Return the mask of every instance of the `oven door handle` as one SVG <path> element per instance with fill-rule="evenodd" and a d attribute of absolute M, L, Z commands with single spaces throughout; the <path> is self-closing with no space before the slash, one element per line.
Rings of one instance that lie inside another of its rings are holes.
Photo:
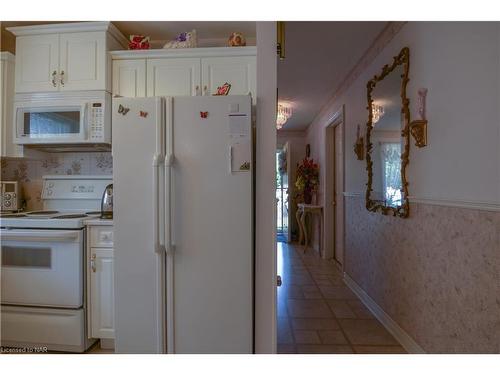
<path fill-rule="evenodd" d="M 1 230 L 0 234 L 2 241 L 36 242 L 77 242 L 80 237 L 81 231 L 37 231 L 15 230 Z"/>

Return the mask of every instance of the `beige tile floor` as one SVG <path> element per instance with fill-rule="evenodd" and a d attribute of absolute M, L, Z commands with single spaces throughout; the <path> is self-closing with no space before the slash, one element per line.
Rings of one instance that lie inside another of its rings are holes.
<path fill-rule="evenodd" d="M 393 337 L 375 318 L 343 281 L 342 273 L 333 261 L 322 260 L 312 249 L 303 255 L 302 246 L 278 243 L 278 273 L 282 279 L 282 286 L 278 288 L 278 353 L 296 353 L 300 354 L 317 353 L 348 353 L 379 354 L 386 353 L 397 354 L 406 352 Z"/>

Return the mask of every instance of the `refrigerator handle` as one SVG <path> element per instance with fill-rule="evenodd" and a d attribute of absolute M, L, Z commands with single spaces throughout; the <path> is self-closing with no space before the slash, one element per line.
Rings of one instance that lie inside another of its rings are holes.
<path fill-rule="evenodd" d="M 156 153 L 153 157 L 153 164 L 152 162 L 153 170 L 153 220 L 154 224 L 153 227 L 154 249 L 155 253 L 161 253 L 163 249 L 160 243 L 160 235 L 159 200 L 159 169 L 162 159 L 162 155 Z"/>
<path fill-rule="evenodd" d="M 169 154 L 165 156 L 164 164 L 165 180 L 165 244 L 165 249 L 167 253 L 171 253 L 174 251 L 174 247 L 172 243 L 171 234 L 172 221 L 171 208 L 171 176 L 173 160 L 173 154 Z"/>
<path fill-rule="evenodd" d="M 230 145 L 228 147 L 228 156 L 229 174 L 232 174 L 233 156 L 233 147 L 234 146 Z"/>

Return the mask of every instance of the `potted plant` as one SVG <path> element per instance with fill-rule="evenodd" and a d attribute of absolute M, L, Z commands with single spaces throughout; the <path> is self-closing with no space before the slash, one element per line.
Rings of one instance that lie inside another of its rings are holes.
<path fill-rule="evenodd" d="M 319 165 L 311 158 L 305 157 L 302 161 L 297 167 L 295 187 L 297 188 L 297 201 L 303 200 L 304 204 L 311 204 L 313 196 L 317 191 L 319 184 Z"/>

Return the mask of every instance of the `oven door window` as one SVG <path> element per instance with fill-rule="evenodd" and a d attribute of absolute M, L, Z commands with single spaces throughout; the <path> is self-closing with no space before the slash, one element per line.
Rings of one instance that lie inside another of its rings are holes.
<path fill-rule="evenodd" d="M 55 137 L 73 137 L 83 135 L 82 125 L 83 121 L 83 112 L 80 107 L 76 107 L 68 108 L 64 108 L 24 109 L 20 110 L 18 121 L 20 135 L 24 137 L 34 138 Z"/>
<path fill-rule="evenodd" d="M 1 250 L 2 254 L 2 267 L 30 268 L 43 269 L 51 269 L 51 248 L 47 247 L 28 247 L 6 246 L 2 246 Z"/>

